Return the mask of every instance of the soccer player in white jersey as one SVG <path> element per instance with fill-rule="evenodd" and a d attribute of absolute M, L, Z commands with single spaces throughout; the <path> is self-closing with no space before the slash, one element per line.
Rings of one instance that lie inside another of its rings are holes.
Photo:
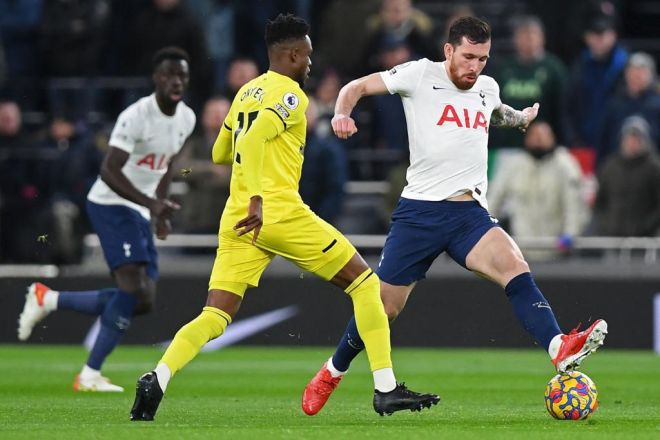
<path fill-rule="evenodd" d="M 550 306 L 534 282 L 529 267 L 517 245 L 488 213 L 486 201 L 487 181 L 487 143 L 490 126 L 525 128 L 537 116 L 538 104 L 520 111 L 500 102 L 498 85 L 493 78 L 480 74 L 487 63 L 491 46 L 490 27 L 486 22 L 473 17 L 462 17 L 451 26 L 448 41 L 444 46 L 445 62 L 434 62 L 424 59 L 403 64 L 385 72 L 375 73 L 350 82 L 341 90 L 336 105 L 332 126 L 337 136 L 345 139 L 358 132 L 350 113 L 361 97 L 388 93 L 401 95 L 408 126 L 410 165 L 407 171 L 407 184 L 395 209 L 377 273 L 381 280 L 381 297 L 390 320 L 394 319 L 402 310 L 417 281 L 424 278 L 429 267 L 439 254 L 446 252 L 460 265 L 500 285 L 505 291 L 521 324 L 549 354 L 552 362 L 559 372 L 577 368 L 583 359 L 602 345 L 607 329 L 606 322 L 599 319 L 583 332 L 562 333 Z M 320 411 L 363 345 L 352 319 L 335 352 L 306 387 L 302 400 L 303 410 L 310 416 Z"/>
<path fill-rule="evenodd" d="M 99 177 L 88 194 L 87 212 L 99 239 L 107 262 L 117 287 L 81 292 L 55 291 L 38 282 L 29 286 L 24 308 L 19 318 L 18 339 L 24 341 L 28 339 L 35 325 L 54 310 L 71 310 L 100 317 L 100 330 L 85 365 L 76 377 L 73 387 L 77 391 L 122 392 L 123 388 L 110 382 L 100 371 L 104 361 L 118 343 L 130 324 L 133 316 L 150 312 L 154 300 L 158 275 L 157 255 L 153 239 L 152 222 L 158 239 L 165 239 L 170 231 L 169 218 L 180 207 L 167 198 L 173 171 L 171 164 L 195 126 L 195 114 L 182 100 L 189 83 L 189 58 L 185 51 L 174 47 L 166 47 L 154 54 L 152 78 L 155 86 L 155 92 L 131 105 L 120 114 L 109 140 L 109 150 L 102 164 Z"/>

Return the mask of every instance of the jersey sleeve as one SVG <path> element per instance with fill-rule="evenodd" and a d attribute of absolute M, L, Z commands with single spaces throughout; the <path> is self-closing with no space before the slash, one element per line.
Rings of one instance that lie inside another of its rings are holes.
<path fill-rule="evenodd" d="M 305 118 L 305 113 L 308 103 L 308 99 L 304 93 L 298 89 L 290 89 L 283 88 L 273 93 L 268 100 L 264 102 L 263 111 L 274 114 L 280 121 L 285 130 L 291 126 L 302 122 Z"/>
<path fill-rule="evenodd" d="M 232 154 L 232 112 L 230 111 L 226 117 L 221 127 L 212 149 L 212 159 L 215 164 L 230 164 L 232 161 L 231 152 Z"/>
<path fill-rule="evenodd" d="M 493 79 L 492 81 L 493 85 L 492 84 L 493 89 L 493 93 L 495 100 L 494 109 L 496 109 L 500 107 L 502 103 L 500 93 L 500 88 L 498 83 Z"/>
<path fill-rule="evenodd" d="M 139 137 L 141 129 L 141 125 L 136 106 L 131 106 L 124 110 L 119 116 L 111 134 L 109 142 L 109 146 L 118 148 L 132 154 L 135 147 L 135 144 Z"/>
<path fill-rule="evenodd" d="M 189 110 L 188 115 L 189 113 L 189 126 L 186 135 L 185 134 L 186 139 L 191 136 L 195 128 L 197 120 L 196 121 L 196 116 L 193 110 L 191 109 L 187 109 Z"/>
<path fill-rule="evenodd" d="M 258 113 L 251 127 L 237 137 L 236 144 L 236 161 L 242 168 L 245 184 L 250 197 L 257 196 L 263 196 L 262 179 L 263 166 L 266 142 L 280 135 L 287 128 L 280 117 L 273 112 L 267 110 L 271 107 L 267 107 Z"/>
<path fill-rule="evenodd" d="M 413 61 L 401 64 L 387 71 L 379 72 L 390 94 L 398 94 L 402 96 L 411 96 L 417 88 L 425 71 L 428 59 L 420 59 L 422 60 Z"/>

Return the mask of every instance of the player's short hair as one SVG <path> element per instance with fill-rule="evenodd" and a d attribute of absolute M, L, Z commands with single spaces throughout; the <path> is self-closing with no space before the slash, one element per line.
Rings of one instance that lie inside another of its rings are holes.
<path fill-rule="evenodd" d="M 466 37 L 469 42 L 474 44 L 485 43 L 491 39 L 491 29 L 489 24 L 485 21 L 475 17 L 469 16 L 459 18 L 453 22 L 449 30 L 448 43 L 454 46 L 460 45 L 463 37 Z"/>
<path fill-rule="evenodd" d="M 265 40 L 266 44 L 269 48 L 275 44 L 289 40 L 303 39 L 309 32 L 311 26 L 303 19 L 294 15 L 289 13 L 290 14 L 280 14 L 273 20 L 269 20 L 266 25 L 265 32 Z"/>
<path fill-rule="evenodd" d="M 188 53 L 184 50 L 178 47 L 174 46 L 168 46 L 160 49 L 153 55 L 152 62 L 152 70 L 156 70 L 162 61 L 167 60 L 174 60 L 176 61 L 183 60 L 190 64 L 190 59 Z"/>

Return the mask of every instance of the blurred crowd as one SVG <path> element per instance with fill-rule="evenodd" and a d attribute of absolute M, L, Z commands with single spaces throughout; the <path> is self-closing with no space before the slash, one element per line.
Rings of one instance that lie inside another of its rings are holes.
<path fill-rule="evenodd" d="M 230 168 L 210 164 L 211 145 L 239 87 L 268 68 L 263 35 L 264 22 L 281 12 L 294 12 L 312 23 L 313 65 L 309 83 L 308 136 L 300 191 L 305 201 L 321 216 L 347 233 L 385 233 L 389 214 L 405 182 L 408 135 L 401 101 L 397 95 L 372 97 L 361 102 L 354 115 L 361 131 L 347 142 L 333 137 L 329 123 L 340 87 L 352 78 L 423 57 L 440 61 L 447 28 L 454 18 L 471 14 L 487 18 L 493 27 L 493 49 L 485 73 L 499 81 L 502 101 L 518 109 L 540 102 L 539 120 L 526 131 L 492 129 L 489 150 L 491 212 L 517 237 L 556 237 L 559 252 L 569 251 L 573 238 L 585 234 L 611 236 L 656 236 L 660 228 L 660 162 L 657 151 L 660 134 L 660 92 L 656 76 L 656 56 L 660 49 L 630 44 L 657 35 L 657 28 L 631 13 L 633 2 L 596 0 L 572 1 L 474 0 L 469 2 L 413 0 L 0 0 L 0 262 L 75 262 L 81 258 L 81 238 L 89 231 L 84 208 L 86 193 L 96 177 L 115 118 L 128 105 L 151 92 L 150 59 L 158 48 L 175 45 L 190 53 L 191 87 L 186 100 L 198 114 L 198 126 L 174 166 L 181 170 L 175 190 L 184 210 L 176 218 L 175 232 L 214 233 L 228 193 Z M 538 258 L 553 258 L 557 252 L 539 253 Z"/>

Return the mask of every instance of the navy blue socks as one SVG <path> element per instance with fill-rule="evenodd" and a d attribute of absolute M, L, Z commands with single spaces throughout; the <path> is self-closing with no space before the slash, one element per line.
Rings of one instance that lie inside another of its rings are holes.
<path fill-rule="evenodd" d="M 356 324 L 355 317 L 352 317 L 348 324 L 344 334 L 341 339 L 332 358 L 332 364 L 337 370 L 343 372 L 347 371 L 353 359 L 365 348 L 364 344 L 359 335 Z"/>
<path fill-rule="evenodd" d="M 531 274 L 527 272 L 514 277 L 505 288 L 506 294 L 514 310 L 516 316 L 526 331 L 531 334 L 542 347 L 547 350 L 553 337 L 561 333 L 553 312 L 550 306 L 536 285 Z"/>
<path fill-rule="evenodd" d="M 527 272 L 514 277 L 505 288 L 506 294 L 514 310 L 516 316 L 526 331 L 532 335 L 539 344 L 547 351 L 551 340 L 557 335 L 561 333 L 553 312 L 550 306 L 536 285 L 531 274 Z M 364 345 L 359 335 L 355 321 L 354 316 L 349 322 L 332 358 L 332 365 L 341 372 L 347 371 L 353 359 L 364 349 Z"/>
<path fill-rule="evenodd" d="M 131 320 L 137 301 L 136 297 L 117 288 L 114 293 L 107 303 L 101 315 L 101 327 L 97 338 L 88 358 L 87 365 L 96 370 L 100 370 L 105 359 L 120 341 L 126 330 L 130 326 Z"/>
<path fill-rule="evenodd" d="M 73 292 L 67 291 L 63 291 L 59 292 L 57 307 L 58 310 L 71 310 L 95 316 L 102 314 L 110 298 L 119 290 L 115 288 L 109 288 L 98 290 Z"/>

